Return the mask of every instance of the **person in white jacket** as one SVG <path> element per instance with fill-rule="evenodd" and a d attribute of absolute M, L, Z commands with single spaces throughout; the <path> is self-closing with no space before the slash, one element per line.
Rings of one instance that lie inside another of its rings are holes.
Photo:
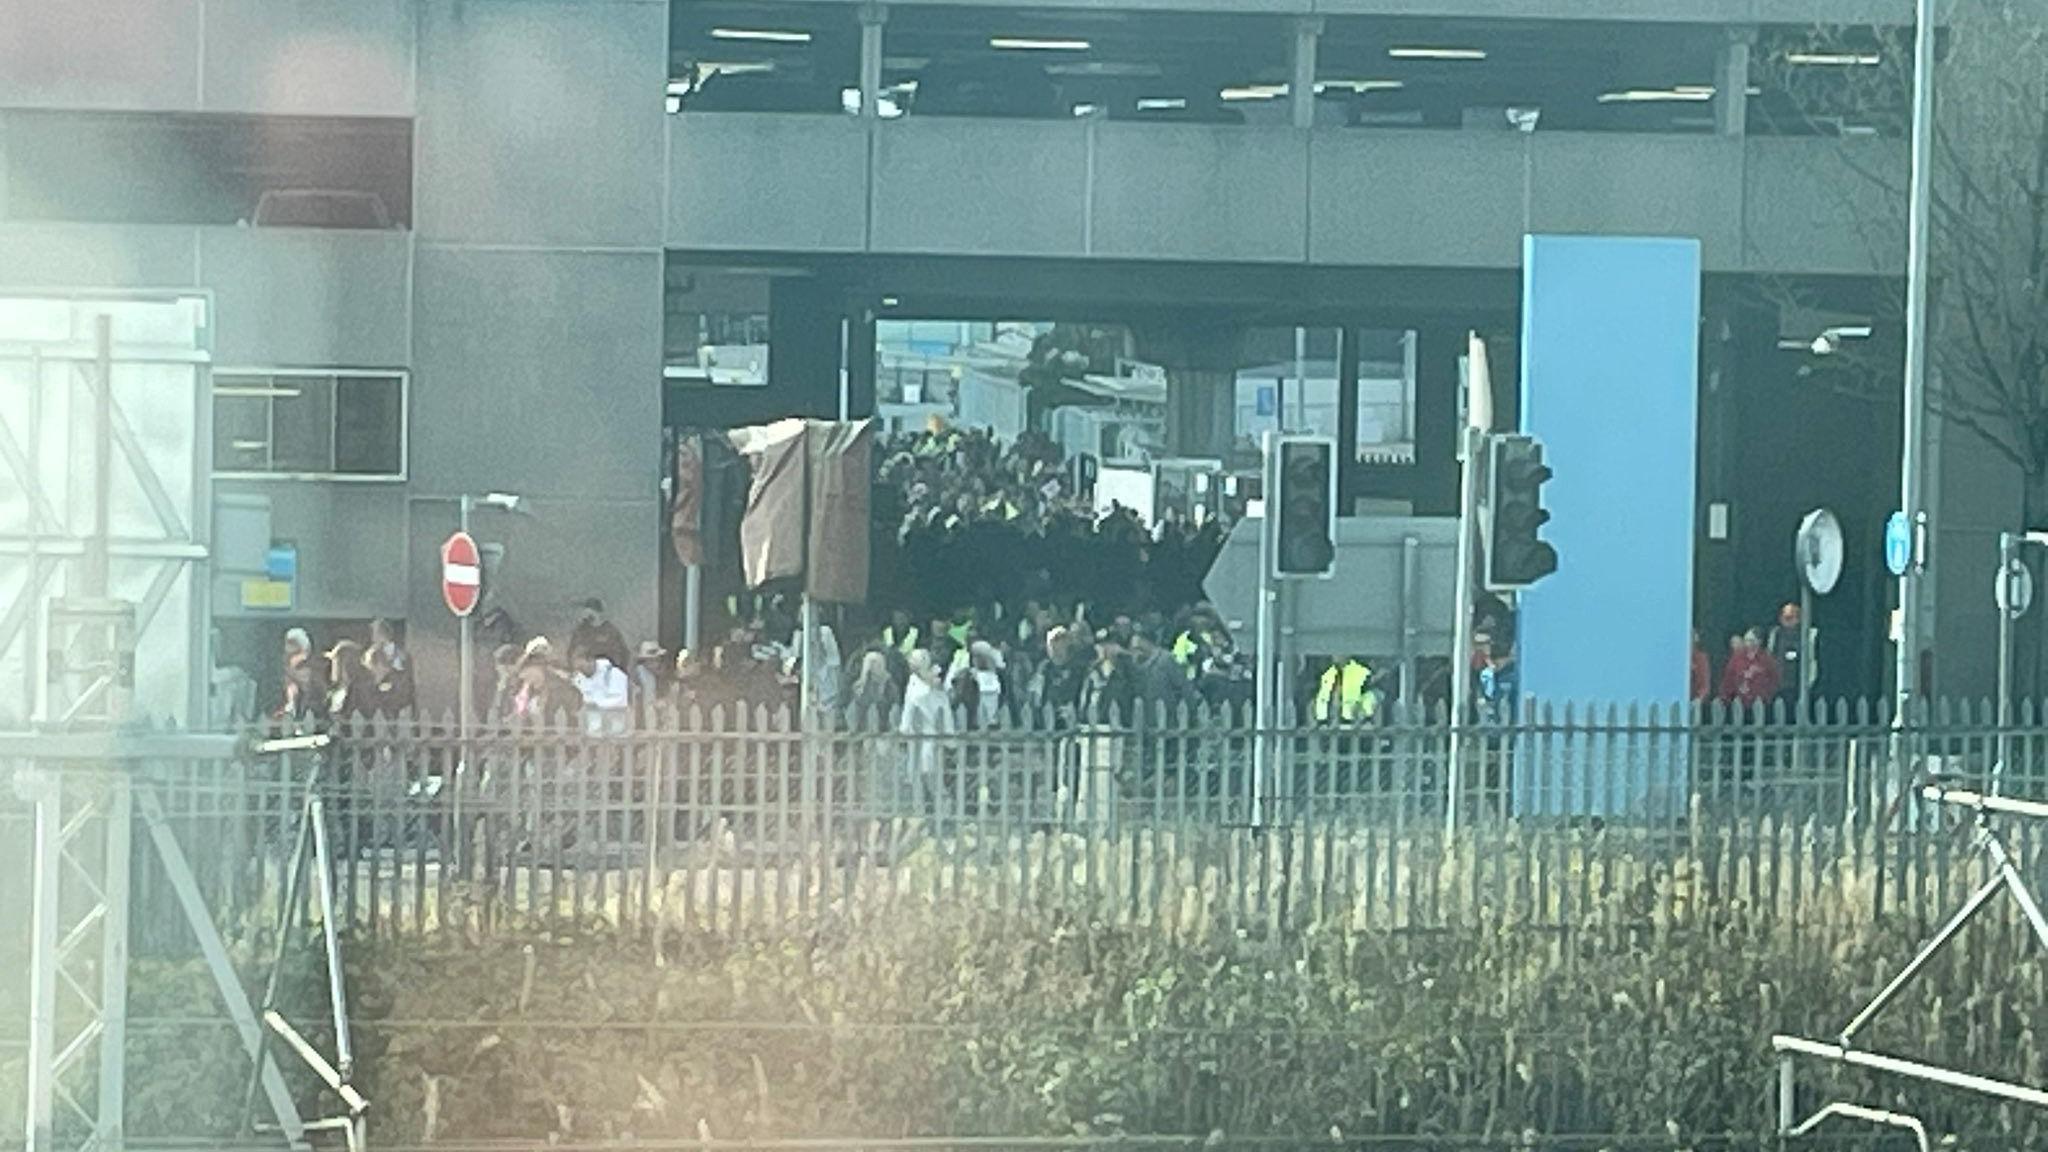
<path fill-rule="evenodd" d="M 630 682 L 627 673 L 605 658 L 596 656 L 586 650 L 578 650 L 572 656 L 573 682 L 583 696 L 585 707 L 584 712 L 587 730 L 594 734 L 624 732 L 630 724 Z"/>
<path fill-rule="evenodd" d="M 929 812 L 941 793 L 943 754 L 943 742 L 936 738 L 954 732 L 954 719 L 951 701 L 942 681 L 941 673 L 929 651 L 918 648 L 908 658 L 909 676 L 904 695 L 899 731 L 908 738 L 907 772 L 910 793 L 917 808 Z"/>

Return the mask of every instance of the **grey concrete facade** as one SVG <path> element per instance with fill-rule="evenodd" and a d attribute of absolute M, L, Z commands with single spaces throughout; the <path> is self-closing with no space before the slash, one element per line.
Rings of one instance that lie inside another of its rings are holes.
<path fill-rule="evenodd" d="M 478 538 L 506 545 L 499 592 L 516 619 L 549 632 L 565 626 L 576 599 L 601 595 L 629 635 L 652 633 L 659 507 L 662 215 L 666 196 L 661 91 L 667 68 L 666 0 L 322 0 L 284 5 L 261 0 L 172 0 L 146 5 L 0 0 L 0 141 L 8 108 L 402 117 L 416 123 L 415 228 L 389 232 L 48 224 L 6 220 L 0 191 L 0 285 L 12 288 L 205 288 L 215 302 L 217 366 L 395 368 L 410 370 L 409 477 L 401 482 L 218 481 L 219 490 L 268 496 L 275 536 L 299 546 L 296 616 L 312 619 L 406 618 L 425 683 L 450 683 L 453 629 L 439 600 L 437 555 L 463 493 L 517 491 L 528 503 L 518 518 L 477 516 Z M 218 617 L 243 615 L 230 583 L 215 588 Z"/>
<path fill-rule="evenodd" d="M 1515 268 L 1526 232 L 1685 235 L 1699 237 L 1707 271 L 1871 275 L 1903 268 L 1903 206 L 1869 194 L 1847 165 L 1879 169 L 1905 163 L 1901 141 L 1797 138 L 1382 130 L 936 119 L 883 122 L 773 114 L 671 116 L 669 247 L 698 251 L 856 252 L 927 255 L 1125 258 L 1330 265 Z"/>
<path fill-rule="evenodd" d="M 518 491 L 531 511 L 511 518 L 479 513 L 478 537 L 507 545 L 499 593 L 523 625 L 555 631 L 581 596 L 603 596 L 629 635 L 652 635 L 656 614 L 664 251 L 1070 259 L 1501 271 L 1517 267 L 1525 231 L 1697 235 L 1711 273 L 1891 276 L 1903 265 L 1903 214 L 1844 173 L 1846 147 L 1865 168 L 1902 163 L 1903 146 L 1891 140 L 1398 130 L 745 114 L 663 114 L 669 59 L 668 0 L 0 0 L 0 162 L 11 108 L 405 118 L 414 122 L 413 227 L 389 232 L 49 224 L 7 220 L 4 161 L 0 163 L 0 287 L 205 288 L 214 299 L 221 366 L 398 368 L 410 371 L 408 478 L 389 482 L 222 481 L 221 488 L 269 495 L 277 534 L 300 545 L 299 613 L 320 619 L 404 616 L 425 664 L 446 661 L 451 633 L 435 587 L 435 553 L 463 492 Z M 1908 0 L 1165 0 L 1117 0 L 1135 10 L 1493 18 L 1706 24 L 1906 22 Z M 1983 456 L 1951 452 L 1952 490 L 1991 486 Z M 1972 603 L 1989 580 L 1971 560 L 1942 592 Z M 1987 527 L 1959 517 L 1959 549 L 1977 550 Z M 1102 0 L 1037 0 L 1033 7 L 1102 7 Z M 240 612 L 224 590 L 215 608 Z"/>

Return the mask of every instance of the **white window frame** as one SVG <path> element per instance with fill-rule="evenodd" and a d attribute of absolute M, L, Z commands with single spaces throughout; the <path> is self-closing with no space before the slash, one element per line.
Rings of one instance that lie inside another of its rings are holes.
<path fill-rule="evenodd" d="M 410 370 L 397 368 L 340 366 L 320 367 L 273 367 L 238 365 L 213 367 L 209 392 L 209 409 L 213 407 L 222 386 L 222 378 L 249 377 L 320 379 L 336 381 L 343 377 L 397 379 L 399 387 L 399 461 L 396 473 L 293 472 L 264 470 L 212 470 L 214 478 L 238 481 L 282 481 L 362 484 L 396 484 L 409 482 L 410 450 Z M 334 439 L 338 433 L 338 422 L 331 420 L 329 435 L 331 460 Z M 269 439 L 274 445 L 274 417 Z M 217 423 L 209 431 L 209 435 L 217 434 L 218 427 Z M 338 409 L 338 390 L 333 408 Z"/>

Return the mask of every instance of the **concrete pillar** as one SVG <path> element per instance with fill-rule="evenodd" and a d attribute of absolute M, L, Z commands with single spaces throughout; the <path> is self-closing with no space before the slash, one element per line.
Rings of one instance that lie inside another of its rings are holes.
<path fill-rule="evenodd" d="M 1300 18 L 1294 22 L 1294 38 L 1292 54 L 1293 71 L 1290 92 L 1293 127 L 1308 128 L 1314 125 L 1318 42 L 1325 23 L 1321 17 Z"/>
<path fill-rule="evenodd" d="M 1166 416 L 1168 451 L 1181 456 L 1219 456 L 1228 452 L 1235 435 L 1234 387 L 1241 331 L 1220 316 L 1206 315 L 1153 324 L 1141 323 L 1134 326 L 1138 358 L 1163 366 L 1169 379 Z"/>
<path fill-rule="evenodd" d="M 1754 27 L 1729 28 L 1718 58 L 1714 110 L 1716 132 L 1723 136 L 1738 137 L 1745 134 L 1746 112 L 1750 82 L 1751 56 L 1757 33 Z"/>
<path fill-rule="evenodd" d="M 878 118 L 883 69 L 883 34 L 887 16 L 886 5 L 871 2 L 861 5 L 858 14 L 861 32 L 860 47 L 860 67 L 861 117 L 870 120 Z"/>

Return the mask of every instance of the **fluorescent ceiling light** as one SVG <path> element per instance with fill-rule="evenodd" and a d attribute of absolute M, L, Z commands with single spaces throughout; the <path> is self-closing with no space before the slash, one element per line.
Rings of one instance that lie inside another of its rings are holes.
<path fill-rule="evenodd" d="M 1094 115 L 1099 111 L 1099 106 L 1092 103 L 1077 103 L 1072 106 L 1072 115 L 1077 118 L 1082 118 Z"/>
<path fill-rule="evenodd" d="M 1389 79 L 1334 79 L 1316 82 L 1315 89 L 1316 94 L 1320 95 L 1330 91 L 1349 91 L 1355 94 L 1362 94 L 1375 91 L 1390 91 L 1399 90 L 1404 87 L 1404 81 Z"/>
<path fill-rule="evenodd" d="M 1486 60 L 1488 53 L 1483 49 L 1463 47 L 1402 46 L 1388 48 L 1388 57 L 1396 59 L 1419 60 L 1447 60 L 1470 61 Z"/>
<path fill-rule="evenodd" d="M 665 96 L 665 109 L 668 114 L 679 114 L 682 109 L 682 96 L 672 93 Z"/>
<path fill-rule="evenodd" d="M 667 83 L 666 91 L 669 96 L 680 97 L 687 94 L 690 88 L 690 82 L 685 80 L 672 80 Z"/>
<path fill-rule="evenodd" d="M 1090 41 L 1082 39 L 1060 39 L 995 36 L 988 41 L 991 48 L 1002 50 L 1045 51 L 1088 51 L 1091 47 Z"/>
<path fill-rule="evenodd" d="M 774 63 L 767 61 L 753 61 L 751 62 L 708 62 L 697 64 L 697 70 L 700 82 L 713 76 L 722 75 L 766 74 L 775 70 Z"/>
<path fill-rule="evenodd" d="M 799 44 L 809 43 L 813 37 L 808 31 L 714 27 L 709 33 L 712 38 L 720 40 Z"/>
<path fill-rule="evenodd" d="M 1187 105 L 1187 99 L 1180 97 L 1151 97 L 1138 99 L 1136 103 L 1137 109 L 1143 111 L 1153 111 L 1185 109 Z"/>
<path fill-rule="evenodd" d="M 1286 84 L 1255 84 L 1235 87 L 1227 87 L 1220 90 L 1219 95 L 1221 100 L 1230 102 L 1271 100 L 1288 94 L 1291 88 Z"/>
<path fill-rule="evenodd" d="M 883 296 L 881 299 L 881 306 L 892 308 L 898 306 L 900 302 L 899 298 L 895 296 Z"/>
<path fill-rule="evenodd" d="M 228 385 L 215 387 L 213 392 L 216 397 L 251 398 L 277 398 L 284 399 L 299 398 L 302 394 L 299 388 L 287 386 Z"/>
<path fill-rule="evenodd" d="M 1124 78 L 1156 78 L 1162 75 L 1162 70 L 1157 64 L 1093 60 L 1054 62 L 1045 67 L 1046 74 L 1058 76 L 1078 76 Z"/>
<path fill-rule="evenodd" d="M 1788 53 L 1784 58 L 1786 63 L 1795 65 L 1844 67 L 1849 66 L 1875 66 L 1881 64 L 1881 56 L 1876 53 L 1859 53 L 1802 51 Z"/>
<path fill-rule="evenodd" d="M 1697 86 L 1684 86 L 1670 89 L 1632 89 L 1604 92 L 1598 98 L 1598 102 L 1603 104 L 1622 103 L 1699 102 L 1709 101 L 1715 92 L 1711 87 Z"/>

